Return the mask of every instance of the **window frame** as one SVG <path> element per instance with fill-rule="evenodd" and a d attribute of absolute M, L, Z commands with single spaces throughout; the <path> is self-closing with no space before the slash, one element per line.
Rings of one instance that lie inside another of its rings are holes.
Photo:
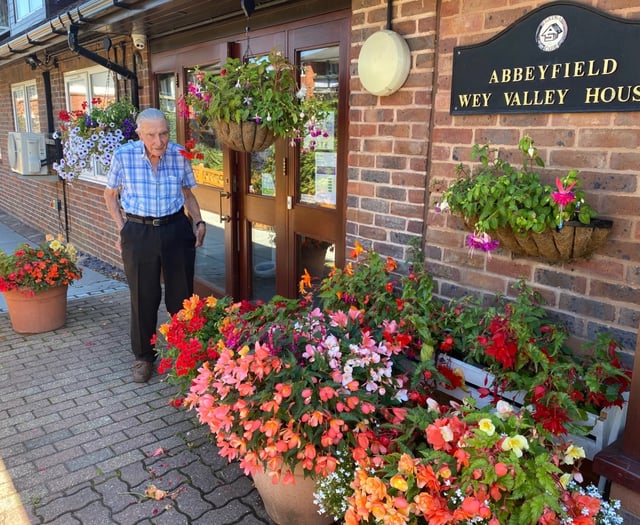
<path fill-rule="evenodd" d="M 32 116 L 31 108 L 31 99 L 29 95 L 29 89 L 32 88 L 35 95 L 35 101 L 36 107 L 39 103 L 38 91 L 36 79 L 32 80 L 11 84 L 11 102 L 13 114 L 14 128 L 15 132 L 29 132 L 40 133 L 41 131 L 39 112 Z M 25 125 L 23 130 L 19 121 L 19 112 L 16 106 L 16 96 L 20 91 L 24 104 Z"/>
<path fill-rule="evenodd" d="M 7 5 L 12 35 L 23 31 L 33 24 L 46 19 L 46 9 L 45 0 L 26 0 L 26 1 L 30 3 L 34 2 L 40 5 L 28 7 L 28 12 L 19 18 L 17 6 L 24 6 L 24 0 L 7 0 L 8 5 Z"/>

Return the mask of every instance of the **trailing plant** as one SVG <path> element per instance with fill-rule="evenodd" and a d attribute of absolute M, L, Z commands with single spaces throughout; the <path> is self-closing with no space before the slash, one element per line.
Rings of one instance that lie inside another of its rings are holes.
<path fill-rule="evenodd" d="M 523 157 L 522 168 L 516 168 L 508 161 L 500 157 L 498 150 L 487 144 L 475 144 L 472 149 L 472 160 L 477 160 L 481 163 L 474 171 L 461 163 L 456 168 L 457 180 L 443 192 L 441 202 L 435 207 L 439 211 L 450 210 L 463 218 L 473 232 L 467 239 L 467 245 L 473 250 L 492 251 L 499 245 L 491 237 L 491 233 L 501 228 L 508 228 L 518 235 L 524 236 L 529 232 L 541 233 L 548 228 L 560 229 L 570 220 L 577 220 L 587 225 L 597 214 L 585 201 L 585 193 L 580 189 L 582 182 L 578 176 L 579 171 L 573 168 L 563 178 L 556 178 L 556 190 L 542 182 L 536 167 L 545 167 L 531 136 L 525 136 L 519 141 L 518 148 Z"/>
<path fill-rule="evenodd" d="M 302 143 L 305 133 L 311 136 L 312 140 L 327 133 L 322 129 L 322 119 L 329 108 L 327 103 L 320 97 L 298 86 L 298 73 L 295 66 L 279 51 L 273 50 L 268 56 L 243 60 L 229 56 L 218 72 L 195 70 L 195 80 L 189 84 L 188 92 L 180 108 L 182 114 L 197 121 L 200 127 L 213 126 L 215 121 L 235 122 L 239 123 L 252 121 L 272 131 L 275 135 L 289 139 L 293 143 Z"/>
<path fill-rule="evenodd" d="M 63 158 L 58 162 L 53 164 L 53 168 L 62 179 L 72 180 L 91 167 L 91 161 L 93 157 L 105 170 L 110 166 L 113 154 L 119 146 L 129 141 L 137 139 L 136 126 L 135 120 L 137 111 L 129 100 L 124 99 L 104 105 L 100 98 L 93 98 L 90 105 L 87 101 L 83 102 L 81 111 L 61 111 L 58 116 L 62 122 L 61 130 L 58 134 L 62 141 L 63 149 Z"/>

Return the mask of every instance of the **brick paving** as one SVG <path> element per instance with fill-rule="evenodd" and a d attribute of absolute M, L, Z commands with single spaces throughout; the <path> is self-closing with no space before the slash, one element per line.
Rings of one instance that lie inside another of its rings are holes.
<path fill-rule="evenodd" d="M 12 525 L 23 524 L 172 524 L 271 524 L 250 479 L 233 464 L 218 456 L 215 448 L 208 440 L 206 429 L 193 420 L 193 414 L 169 406 L 167 402 L 176 389 L 155 374 L 149 384 L 141 385 L 130 382 L 131 357 L 128 346 L 128 292 L 124 290 L 69 301 L 66 327 L 45 334 L 21 335 L 12 331 L 7 313 L 0 313 L 0 459 L 4 466 L 0 466 L 0 524 Z M 168 492 L 168 497 L 157 501 L 143 496 L 151 485 Z M 15 490 L 20 500 L 11 496 Z"/>
<path fill-rule="evenodd" d="M 204 428 L 193 419 L 193 414 L 167 405 L 175 389 L 155 373 L 149 384 L 135 384 L 130 381 L 132 359 L 128 339 L 128 290 L 118 282 L 93 277 L 93 281 L 70 287 L 66 326 L 44 334 L 23 335 L 13 332 L 7 312 L 0 309 L 0 525 L 50 524 L 55 525 L 176 525 L 187 524 L 220 525 L 227 524 L 272 525 L 250 478 L 244 475 L 237 466 L 219 457 Z M 167 497 L 157 500 L 144 497 L 145 492 L 151 485 L 167 492 Z M 0 242 L 4 231 L 0 226 Z"/>

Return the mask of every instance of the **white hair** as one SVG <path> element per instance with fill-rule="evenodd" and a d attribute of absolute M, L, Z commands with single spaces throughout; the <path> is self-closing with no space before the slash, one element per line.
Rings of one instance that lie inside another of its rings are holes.
<path fill-rule="evenodd" d="M 156 120 L 162 120 L 167 121 L 166 117 L 162 111 L 156 108 L 147 108 L 139 113 L 136 119 L 136 124 L 139 126 L 143 121 Z"/>

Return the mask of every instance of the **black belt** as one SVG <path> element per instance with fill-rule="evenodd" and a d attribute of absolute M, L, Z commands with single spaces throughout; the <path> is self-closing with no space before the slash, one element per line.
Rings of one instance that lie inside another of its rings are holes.
<path fill-rule="evenodd" d="M 166 216 L 160 217 L 151 217 L 149 216 L 145 217 L 126 213 L 127 220 L 138 223 L 147 225 L 160 226 L 172 223 L 184 216 L 184 211 L 182 207 L 178 212 Z"/>

